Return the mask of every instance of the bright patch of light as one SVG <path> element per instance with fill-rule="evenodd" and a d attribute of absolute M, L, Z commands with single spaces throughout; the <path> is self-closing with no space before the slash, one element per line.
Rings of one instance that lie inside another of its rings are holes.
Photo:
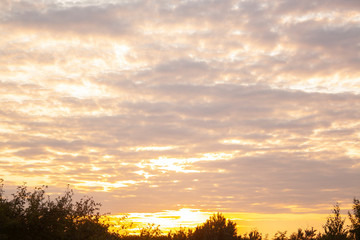
<path fill-rule="evenodd" d="M 86 98 L 106 95 L 106 92 L 98 86 L 93 84 L 89 82 L 86 82 L 82 84 L 59 84 L 55 87 L 55 91 L 63 94 L 78 98 Z"/>
<path fill-rule="evenodd" d="M 125 67 L 127 64 L 126 58 L 125 58 L 127 53 L 129 52 L 130 48 L 126 45 L 122 45 L 114 44 L 113 47 L 115 55 L 116 61 L 119 65 Z"/>
<path fill-rule="evenodd" d="M 351 148 L 347 149 L 346 155 L 350 157 L 351 158 L 359 158 L 360 154 L 360 148 L 358 147 L 353 146 L 353 148 Z"/>
<path fill-rule="evenodd" d="M 224 144 L 230 144 L 245 145 L 252 145 L 255 143 L 252 141 L 240 139 L 226 139 L 221 142 Z"/>
<path fill-rule="evenodd" d="M 360 94 L 360 78 L 343 75 L 339 74 L 329 76 L 321 76 L 313 77 L 306 79 L 295 79 L 292 81 L 290 81 L 288 85 L 273 84 L 271 86 L 275 89 L 282 89 L 286 87 L 293 90 L 299 90 L 312 93 L 312 92 L 329 93 L 337 93 L 350 92 Z"/>
<path fill-rule="evenodd" d="M 335 17 L 334 13 L 330 12 L 310 12 L 312 13 L 305 14 L 299 15 L 301 16 L 292 15 L 288 15 L 281 17 L 281 22 L 285 24 L 290 23 L 299 23 L 311 20 L 319 21 L 323 20 L 327 20 L 330 21 L 335 19 Z"/>
<path fill-rule="evenodd" d="M 90 168 L 94 171 L 98 171 L 102 169 L 100 167 L 92 166 L 92 168 Z"/>
<path fill-rule="evenodd" d="M 78 188 L 82 188 L 87 189 L 90 187 L 96 187 L 104 189 L 101 191 L 109 191 L 116 188 L 123 188 L 128 187 L 137 183 L 139 182 L 131 180 L 127 180 L 125 181 L 118 181 L 113 183 L 109 182 L 95 181 L 86 181 L 75 183 L 74 186 Z"/>
<path fill-rule="evenodd" d="M 47 148 L 46 151 L 54 154 L 62 156 L 67 155 L 71 156 L 76 157 L 80 154 L 79 153 L 75 153 L 71 152 L 60 151 L 54 150 L 50 148 Z"/>
<path fill-rule="evenodd" d="M 191 164 L 196 162 L 203 161 L 209 161 L 226 160 L 230 159 L 234 157 L 234 153 L 226 153 L 221 152 L 217 153 L 207 153 L 203 154 L 199 157 L 187 158 L 176 158 L 160 157 L 156 159 L 152 159 L 148 162 L 144 161 L 137 165 L 138 167 L 142 168 L 149 167 L 152 169 L 158 169 L 167 171 L 171 171 L 187 173 L 194 172 L 200 172 L 200 170 L 188 169 L 193 165 Z"/>
<path fill-rule="evenodd" d="M 145 171 L 141 170 L 133 172 L 137 174 L 145 177 L 145 179 L 149 179 L 148 178 L 156 175 L 152 175 Z"/>
<path fill-rule="evenodd" d="M 192 209 L 184 208 L 182 209 L 181 209 L 172 213 L 173 214 L 178 215 L 180 216 L 179 221 L 183 222 L 182 223 L 182 224 L 186 223 L 187 224 L 191 223 L 195 221 L 197 222 L 202 221 L 207 218 L 207 214 L 205 214 L 196 209 Z"/>
<path fill-rule="evenodd" d="M 130 213 L 128 219 L 130 221 L 136 222 L 140 224 L 144 227 L 148 224 L 160 225 L 162 231 L 168 232 L 172 229 L 180 227 L 194 227 L 199 224 L 206 221 L 213 213 L 199 211 L 198 209 L 183 208 L 178 210 L 169 210 L 161 212 L 155 213 Z"/>
<path fill-rule="evenodd" d="M 131 150 L 140 151 L 163 151 L 170 150 L 176 148 L 176 146 L 138 146 L 140 147 L 131 148 Z"/>

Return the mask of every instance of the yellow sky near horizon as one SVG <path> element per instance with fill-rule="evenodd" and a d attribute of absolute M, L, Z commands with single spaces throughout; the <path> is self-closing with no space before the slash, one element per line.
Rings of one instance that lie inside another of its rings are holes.
<path fill-rule="evenodd" d="M 53 193 L 59 193 L 68 183 L 80 194 L 89 194 L 103 204 L 103 212 L 121 213 L 137 213 L 141 216 L 149 215 L 153 221 L 171 222 L 166 214 L 187 214 L 202 221 L 208 213 L 223 212 L 231 217 L 249 220 L 238 223 L 269 231 L 276 221 L 291 227 L 308 223 L 319 226 L 320 219 L 329 214 L 334 203 L 341 202 L 347 210 L 354 197 L 360 197 L 360 30 L 360 6 L 358 0 L 292 1 L 193 0 L 185 1 L 170 0 L 149 1 L 97 0 L 63 1 L 2 0 L 0 4 L 0 176 L 11 190 L 26 181 L 29 186 L 50 185 Z"/>
<path fill-rule="evenodd" d="M 238 234 L 244 235 L 254 230 L 258 230 L 263 236 L 273 237 L 278 231 L 282 232 L 287 231 L 288 236 L 295 232 L 300 228 L 304 230 L 313 228 L 317 230 L 317 233 L 324 232 L 323 227 L 331 213 L 329 210 L 329 214 L 314 214 L 308 213 L 300 214 L 290 213 L 274 214 L 270 213 L 266 214 L 262 213 L 222 213 L 227 219 L 236 223 Z M 212 212 L 205 212 L 195 209 L 184 208 L 177 210 L 171 210 L 154 213 L 132 213 L 126 214 L 126 219 L 121 222 L 128 226 L 122 233 L 133 234 L 139 234 L 139 230 L 153 224 L 153 227 L 159 227 L 163 234 L 167 234 L 171 231 L 176 231 L 182 228 L 193 228 L 205 222 L 211 216 L 216 213 Z M 124 217 L 124 215 L 111 215 L 111 217 L 118 218 Z M 347 215 L 343 214 L 341 218 L 346 219 Z"/>

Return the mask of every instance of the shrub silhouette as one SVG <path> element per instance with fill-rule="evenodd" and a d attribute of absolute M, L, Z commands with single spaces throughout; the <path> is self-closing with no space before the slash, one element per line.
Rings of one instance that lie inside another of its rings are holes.
<path fill-rule="evenodd" d="M 342 219 L 340 213 L 340 208 L 338 202 L 334 207 L 333 211 L 333 215 L 328 217 L 326 224 L 323 226 L 324 230 L 325 233 L 322 235 L 321 239 L 328 240 L 344 240 L 348 239 L 348 230 L 344 227 L 345 219 Z"/>
<path fill-rule="evenodd" d="M 282 231 L 278 231 L 275 235 L 273 239 L 274 240 L 288 240 L 288 238 L 286 236 L 287 231 L 281 232 Z"/>
<path fill-rule="evenodd" d="M 43 240 L 50 239 L 72 239 L 76 240 L 85 239 L 119 239 L 117 234 L 108 232 L 109 224 L 103 222 L 102 217 L 99 212 L 100 204 L 95 202 L 92 198 L 86 197 L 76 202 L 72 202 L 73 191 L 68 188 L 63 195 L 51 201 L 50 197 L 45 195 L 46 186 L 35 188 L 33 192 L 29 192 L 25 185 L 18 187 L 16 192 L 10 200 L 4 197 L 3 186 L 1 183 L 0 190 L 0 239 L 20 239 L 24 240 L 31 239 L 39 239 Z"/>
<path fill-rule="evenodd" d="M 155 224 L 148 224 L 147 227 L 142 228 L 140 231 L 140 238 L 146 240 L 152 239 L 161 236 L 161 231 L 158 224 L 158 226 L 155 226 Z"/>
<path fill-rule="evenodd" d="M 238 239 L 241 240 L 262 240 L 262 234 L 257 230 L 255 229 L 251 231 L 247 234 L 247 233 L 243 236 L 245 237 L 238 236 Z"/>
<path fill-rule="evenodd" d="M 210 217 L 206 222 L 201 225 L 196 227 L 194 232 L 193 233 L 190 237 L 190 239 L 195 240 L 228 240 L 237 239 L 236 227 L 236 223 L 232 222 L 231 220 L 227 220 L 221 213 L 217 213 Z"/>
<path fill-rule="evenodd" d="M 185 240 L 189 239 L 192 234 L 193 234 L 193 230 L 192 229 L 184 228 L 181 227 L 179 230 L 175 231 L 170 231 L 168 235 L 168 239 L 175 240 Z"/>
<path fill-rule="evenodd" d="M 353 206 L 352 213 L 350 212 L 348 213 L 349 215 L 350 220 L 352 224 L 350 227 L 350 233 L 353 239 L 358 240 L 360 240 L 360 202 L 359 200 L 355 198 L 353 201 Z"/>
<path fill-rule="evenodd" d="M 300 227 L 297 232 L 290 235 L 289 240 L 315 240 L 316 238 L 316 230 L 313 228 L 309 229 L 305 229 L 304 232 Z"/>

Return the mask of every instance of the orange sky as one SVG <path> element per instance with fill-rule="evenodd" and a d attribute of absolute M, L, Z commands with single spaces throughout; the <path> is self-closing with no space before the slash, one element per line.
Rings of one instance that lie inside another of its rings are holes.
<path fill-rule="evenodd" d="M 267 233 L 271 237 L 278 231 L 287 231 L 289 235 L 293 232 L 297 232 L 298 228 L 307 229 L 313 227 L 318 230 L 322 231 L 322 227 L 330 213 L 328 214 L 277 214 L 247 213 L 224 213 L 225 217 L 234 221 L 237 225 L 238 234 L 244 234 L 256 229 L 262 233 L 263 233 L 264 238 Z M 138 233 L 140 228 L 148 226 L 148 224 L 156 224 L 153 226 L 159 226 L 163 233 L 167 233 L 172 230 L 183 228 L 193 228 L 207 220 L 214 212 L 203 212 L 197 209 L 188 209 L 184 208 L 176 211 L 166 211 L 154 213 L 130 213 L 123 222 L 129 226 L 129 223 L 132 223 L 131 227 L 127 228 L 123 233 L 134 234 Z M 113 217 L 123 217 L 123 215 Z"/>
<path fill-rule="evenodd" d="M 68 183 L 79 195 L 88 194 L 103 203 L 103 211 L 115 214 L 125 213 L 161 216 L 186 210 L 204 213 L 223 212 L 232 218 L 240 216 L 239 225 L 253 226 L 268 232 L 274 221 L 298 224 L 303 227 L 323 222 L 334 203 L 340 202 L 346 211 L 354 196 L 360 197 L 360 55 L 360 6 L 358 0 L 293 1 L 287 0 L 263 1 L 218 0 L 210 1 L 188 0 L 131 1 L 117 0 L 46 0 L 42 1 L 2 0 L 0 7 L 0 175 L 9 190 L 26 181 L 29 186 L 50 185 L 53 192 L 62 192 Z M 274 225 L 275 230 L 282 230 L 281 226 Z"/>

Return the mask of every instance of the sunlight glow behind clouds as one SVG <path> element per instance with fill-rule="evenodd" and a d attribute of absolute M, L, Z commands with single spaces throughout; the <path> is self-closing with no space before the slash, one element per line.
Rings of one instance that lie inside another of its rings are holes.
<path fill-rule="evenodd" d="M 330 206 L 335 202 L 349 200 L 359 193 L 360 83 L 360 51 L 359 4 L 357 0 L 341 1 L 275 1 L 270 4 L 266 1 L 125 1 L 1 1 L 0 26 L 3 30 L 0 34 L 0 152 L 0 174 L 12 186 L 26 181 L 30 185 L 46 184 L 61 187 L 70 184 L 80 191 L 95 194 L 100 201 L 105 200 L 105 210 L 113 212 L 160 212 L 165 210 L 196 209 L 206 212 L 216 211 L 266 213 L 296 213 L 301 212 L 324 213 L 323 205 Z"/>

